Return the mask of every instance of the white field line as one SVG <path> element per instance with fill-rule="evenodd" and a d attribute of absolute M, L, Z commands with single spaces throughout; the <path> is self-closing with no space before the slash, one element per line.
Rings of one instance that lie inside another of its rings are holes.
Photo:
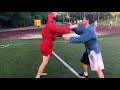
<path fill-rule="evenodd" d="M 54 56 L 65 66 L 76 76 L 79 78 L 84 78 L 78 75 L 80 74 L 78 73 L 71 67 L 62 59 L 53 51 Z"/>

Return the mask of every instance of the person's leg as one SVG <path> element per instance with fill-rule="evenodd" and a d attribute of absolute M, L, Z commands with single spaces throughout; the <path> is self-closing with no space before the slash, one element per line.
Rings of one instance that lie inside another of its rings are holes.
<path fill-rule="evenodd" d="M 110 26 L 109 24 L 108 30 L 110 30 Z"/>
<path fill-rule="evenodd" d="M 82 57 L 81 61 L 81 65 L 84 73 L 80 74 L 80 76 L 84 76 L 82 75 L 88 76 L 88 65 L 90 65 L 89 61 L 88 54 L 85 52 Z"/>
<path fill-rule="evenodd" d="M 99 78 L 104 78 L 104 74 L 103 74 L 102 70 L 98 70 L 96 71 L 97 73 Z"/>
<path fill-rule="evenodd" d="M 104 69 L 104 65 L 101 53 L 99 53 L 98 55 L 97 53 L 98 66 L 99 66 L 97 71 L 96 71 L 98 75 L 99 78 L 104 78 L 104 74 L 102 70 Z"/>
<path fill-rule="evenodd" d="M 40 77 L 42 74 L 45 68 L 49 61 L 50 57 L 51 56 L 43 56 L 43 60 L 38 70 L 38 74 L 37 72 L 36 78 L 40 78 Z"/>
<path fill-rule="evenodd" d="M 111 29 L 111 23 L 110 25 L 110 31 Z"/>
<path fill-rule="evenodd" d="M 110 31 L 112 29 L 112 25 L 111 27 Z"/>
<path fill-rule="evenodd" d="M 82 64 L 82 68 L 85 76 L 88 76 L 88 65 L 83 63 Z"/>
<path fill-rule="evenodd" d="M 91 51 L 89 57 L 91 69 L 92 71 L 96 71 L 96 73 L 97 73 L 99 78 L 104 78 L 104 75 L 102 71 L 104 68 L 104 66 L 101 53 L 97 54 L 93 51 Z"/>

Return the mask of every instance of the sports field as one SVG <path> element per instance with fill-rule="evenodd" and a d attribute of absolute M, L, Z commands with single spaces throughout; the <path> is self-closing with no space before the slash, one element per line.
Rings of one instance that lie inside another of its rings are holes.
<path fill-rule="evenodd" d="M 32 39 L 30 40 L 11 40 L 13 41 L 8 40 L 4 41 L 0 41 L 0 78 L 33 78 L 35 77 L 39 66 L 42 60 L 42 56 L 39 47 L 40 44 L 42 39 Z M 99 36 L 99 44 L 102 51 L 103 58 L 105 66 L 105 71 L 104 69 L 105 77 L 106 78 L 119 78 L 120 76 L 120 69 L 119 71 L 120 65 L 120 35 L 108 35 L 104 36 Z M 80 70 L 82 70 L 80 66 L 80 57 L 81 59 L 83 52 L 84 54 L 84 48 L 83 44 L 71 44 L 68 42 L 64 42 L 64 40 L 62 39 L 57 39 L 56 43 L 55 41 L 54 52 L 79 73 L 83 71 Z M 46 78 L 78 78 L 67 68 L 54 56 L 50 59 L 50 61 L 48 65 L 45 70 L 45 72 L 49 75 L 43 77 Z M 89 77 L 92 78 L 97 78 L 97 74 L 95 72 L 91 72 L 89 68 Z"/>

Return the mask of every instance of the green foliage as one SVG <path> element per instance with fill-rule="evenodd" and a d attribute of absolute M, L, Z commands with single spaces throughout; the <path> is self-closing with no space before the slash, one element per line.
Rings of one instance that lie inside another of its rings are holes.
<path fill-rule="evenodd" d="M 45 24 L 47 23 L 47 18 L 48 12 L 0 12 L 0 24 L 1 28 L 12 27 L 16 27 L 14 28 L 19 27 L 23 27 L 27 26 L 34 25 L 34 20 L 36 19 L 40 19 L 44 25 Z"/>
<path fill-rule="evenodd" d="M 42 22 L 42 24 L 46 24 L 47 22 L 47 16 L 49 12 L 0 12 L 0 26 L 1 26 L 0 28 L 11 27 L 22 27 L 34 25 L 34 20 L 36 19 L 40 19 Z M 83 19 L 84 15 L 91 13 L 92 14 L 95 16 L 95 19 L 98 19 L 98 16 L 99 12 L 67 12 L 63 13 L 65 14 L 61 13 L 61 16 L 58 18 L 60 22 L 65 22 L 74 21 L 79 19 Z M 99 20 L 100 18 L 100 20 L 102 19 L 106 20 L 104 19 L 110 19 L 112 17 L 111 12 L 100 12 Z M 67 15 L 71 17 L 70 19 L 66 17 Z"/>

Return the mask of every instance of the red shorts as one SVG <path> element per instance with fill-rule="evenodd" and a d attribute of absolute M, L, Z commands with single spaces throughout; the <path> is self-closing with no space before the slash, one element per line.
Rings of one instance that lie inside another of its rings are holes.
<path fill-rule="evenodd" d="M 49 56 L 47 55 L 52 56 L 53 56 L 52 49 L 53 51 L 53 43 L 51 42 L 42 42 L 40 46 L 41 52 L 44 56 Z"/>

